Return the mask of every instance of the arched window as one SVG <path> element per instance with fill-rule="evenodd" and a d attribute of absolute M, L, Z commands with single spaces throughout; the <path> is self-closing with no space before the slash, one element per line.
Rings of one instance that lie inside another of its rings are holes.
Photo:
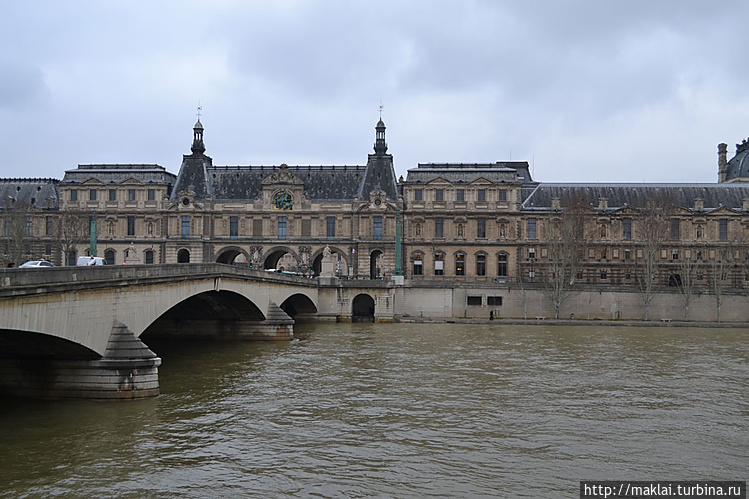
<path fill-rule="evenodd" d="M 182 249 L 178 251 L 177 258 L 178 263 L 189 263 L 190 261 L 190 254 L 188 250 L 186 249 Z"/>
<path fill-rule="evenodd" d="M 508 261 L 508 255 L 505 253 L 499 253 L 498 258 L 497 275 L 500 277 L 506 277 L 508 274 L 508 267 L 507 269 Z"/>
<path fill-rule="evenodd" d="M 476 254 L 476 276 L 486 276 L 486 254 Z"/>
<path fill-rule="evenodd" d="M 455 276 L 465 276 L 465 253 L 457 253 L 455 256 Z"/>
<path fill-rule="evenodd" d="M 148 264 L 153 264 L 154 262 L 154 251 L 152 250 L 147 250 L 145 253 L 145 263 Z"/>
<path fill-rule="evenodd" d="M 115 251 L 111 249 L 107 249 L 109 250 L 106 250 L 104 256 L 106 265 L 114 265 L 115 263 Z"/>

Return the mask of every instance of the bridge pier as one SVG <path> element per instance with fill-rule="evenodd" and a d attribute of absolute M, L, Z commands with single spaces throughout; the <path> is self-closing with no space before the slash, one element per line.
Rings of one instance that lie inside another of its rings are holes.
<path fill-rule="evenodd" d="M 65 359 L 43 358 L 4 359 L 0 366 L 2 385 L 0 390 L 14 396 L 55 399 L 66 398 L 76 398 L 106 400 L 135 400 L 159 395 L 158 368 L 162 360 L 144 344 L 124 324 L 116 323 L 112 329 L 105 354 L 101 359 Z"/>

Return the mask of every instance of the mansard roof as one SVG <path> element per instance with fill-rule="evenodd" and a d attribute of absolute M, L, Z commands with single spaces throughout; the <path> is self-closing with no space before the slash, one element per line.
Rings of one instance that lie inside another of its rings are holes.
<path fill-rule="evenodd" d="M 305 195 L 308 199 L 316 201 L 333 200 L 353 200 L 357 195 L 367 199 L 368 193 L 362 193 L 364 179 L 367 167 L 359 165 L 351 166 L 287 166 L 289 172 L 303 182 Z M 270 175 L 279 170 L 282 166 L 250 166 L 213 166 L 206 169 L 209 183 L 209 190 L 214 200 L 253 200 L 262 194 L 263 182 Z"/>
<path fill-rule="evenodd" d="M 9 199 L 14 200 L 10 203 L 22 203 L 37 206 L 43 209 L 51 209 L 55 210 L 59 208 L 59 180 L 48 178 L 5 178 L 0 180 L 0 209 L 5 209 L 11 207 L 6 205 Z"/>
<path fill-rule="evenodd" d="M 88 180 L 95 179 L 105 183 L 119 183 L 134 179 L 146 183 L 157 183 L 173 185 L 177 176 L 169 172 L 162 166 L 155 164 L 89 164 L 87 165 L 78 165 L 77 169 L 66 171 L 62 183 L 82 183 Z"/>
<path fill-rule="evenodd" d="M 495 163 L 419 163 L 417 168 L 408 169 L 406 183 L 425 183 L 435 178 L 440 177 L 455 183 L 469 183 L 480 178 L 497 183 L 517 182 L 528 183 L 533 182 L 530 174 L 528 162 L 497 162 Z"/>
<path fill-rule="evenodd" d="M 643 206 L 648 199 L 663 197 L 670 199 L 678 206 L 689 209 L 694 209 L 695 199 L 703 199 L 705 212 L 722 207 L 726 207 L 738 210 L 742 209 L 744 199 L 749 199 L 749 184 L 733 183 L 699 184 L 654 183 L 650 184 L 600 183 L 541 183 L 524 199 L 522 210 L 539 210 L 550 209 L 554 197 L 563 200 L 572 196 L 580 196 L 596 208 L 600 199 L 606 197 L 609 211 L 627 206 L 634 207 Z"/>

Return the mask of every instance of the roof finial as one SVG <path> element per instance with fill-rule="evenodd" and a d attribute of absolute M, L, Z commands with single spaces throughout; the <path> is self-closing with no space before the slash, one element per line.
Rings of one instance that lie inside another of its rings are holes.
<path fill-rule="evenodd" d="M 199 100 L 199 103 L 197 109 L 197 118 L 199 122 L 200 120 L 201 115 L 202 107 Z"/>
<path fill-rule="evenodd" d="M 382 116 L 382 112 L 384 108 L 384 107 L 381 100 L 380 99 L 380 104 L 378 110 L 379 108 L 379 117 L 381 121 Z"/>

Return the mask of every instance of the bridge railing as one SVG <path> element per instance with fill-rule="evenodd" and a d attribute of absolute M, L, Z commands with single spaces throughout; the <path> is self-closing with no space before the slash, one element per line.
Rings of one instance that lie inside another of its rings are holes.
<path fill-rule="evenodd" d="M 0 269 L 0 295 L 17 288 L 40 287 L 76 283 L 105 283 L 115 281 L 162 279 L 175 279 L 191 277 L 204 277 L 234 276 L 263 281 L 281 282 L 298 285 L 317 286 L 315 280 L 297 276 L 256 270 L 238 266 L 216 263 L 192 263 L 188 264 L 170 264 L 72 267 Z"/>

